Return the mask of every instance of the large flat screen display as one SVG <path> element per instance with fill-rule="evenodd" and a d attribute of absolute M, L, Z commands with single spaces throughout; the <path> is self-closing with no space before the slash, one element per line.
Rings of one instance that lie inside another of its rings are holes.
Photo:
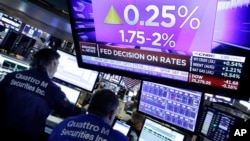
<path fill-rule="evenodd" d="M 57 51 L 60 55 L 60 59 L 59 64 L 57 71 L 54 76 L 56 78 L 73 85 L 80 88 L 88 91 L 92 91 L 94 87 L 96 81 L 98 77 L 99 73 L 98 71 L 88 70 L 90 69 L 79 68 L 77 64 L 76 58 L 75 56 L 65 52 L 59 50 Z"/>
<path fill-rule="evenodd" d="M 196 125 L 198 121 L 198 116 L 203 97 L 202 92 L 189 89 L 185 89 L 157 83 L 147 81 L 143 81 L 142 83 L 139 102 L 138 107 L 138 111 L 148 115 L 152 117 L 170 124 L 183 129 L 190 132 L 196 132 Z"/>
<path fill-rule="evenodd" d="M 146 118 L 143 125 L 138 141 L 184 141 L 185 137 L 185 134 L 183 134 L 172 129 L 151 119 L 147 118 Z"/>
<path fill-rule="evenodd" d="M 193 0 L 170 0 L 166 1 L 158 0 L 131 0 L 127 1 L 107 0 L 69 0 L 69 11 L 72 30 L 78 63 L 80 67 L 88 68 L 110 73 L 143 79 L 150 79 L 156 81 L 171 81 L 213 92 L 228 94 L 232 97 L 249 98 L 248 94 L 242 92 L 247 89 L 247 73 L 250 69 L 248 63 L 249 58 L 245 56 L 250 56 L 249 29 L 249 17 L 249 2 L 239 2 L 241 5 L 229 1 L 207 0 L 209 1 Z M 236 15 L 229 13 L 237 13 Z"/>

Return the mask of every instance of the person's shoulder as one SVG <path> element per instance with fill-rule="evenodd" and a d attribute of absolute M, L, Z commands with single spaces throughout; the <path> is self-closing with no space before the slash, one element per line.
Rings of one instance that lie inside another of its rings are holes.
<path fill-rule="evenodd" d="M 85 114 L 78 114 L 80 115 L 71 116 L 67 117 L 63 120 L 64 122 L 75 121 L 79 121 L 80 119 L 80 121 L 85 118 Z"/>
<path fill-rule="evenodd" d="M 126 136 L 122 133 L 117 130 L 112 130 L 112 136 L 117 139 L 119 139 L 119 141 L 128 141 L 128 137 Z"/>
<path fill-rule="evenodd" d="M 11 72 L 6 74 L 1 82 L 4 83 L 2 82 L 7 82 L 16 77 L 20 77 L 15 75 L 19 74 L 17 73 L 22 74 L 23 72 L 24 71 L 17 72 L 16 70 L 15 72 Z"/>
<path fill-rule="evenodd" d="M 56 129 L 58 130 L 62 130 L 60 129 L 63 128 L 68 125 L 68 124 L 72 122 L 73 123 L 75 123 L 82 120 L 83 119 L 82 115 L 83 116 L 81 113 L 80 115 L 70 116 L 65 118 L 58 124 Z"/>

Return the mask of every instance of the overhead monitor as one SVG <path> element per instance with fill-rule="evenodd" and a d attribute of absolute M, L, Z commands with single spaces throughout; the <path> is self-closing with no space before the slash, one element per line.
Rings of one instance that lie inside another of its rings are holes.
<path fill-rule="evenodd" d="M 79 97 L 81 93 L 82 92 L 78 89 L 73 88 L 60 83 L 55 82 L 61 89 L 65 94 L 68 99 L 72 104 L 76 104 Z"/>
<path fill-rule="evenodd" d="M 146 114 L 151 117 L 164 122 L 181 129 L 185 130 L 189 132 L 196 132 L 197 125 L 198 121 L 198 116 L 200 111 L 200 107 L 203 100 L 203 94 L 201 91 L 197 91 L 192 89 L 188 89 L 180 87 L 174 87 L 169 85 L 163 84 L 147 81 L 142 81 L 142 84 L 140 94 L 138 107 L 138 111 Z"/>
<path fill-rule="evenodd" d="M 147 118 L 146 118 L 143 125 L 138 141 L 184 141 L 185 137 L 185 134 L 178 132 L 177 131 L 155 121 L 151 119 Z"/>
<path fill-rule="evenodd" d="M 12 29 L 16 31 L 20 31 L 19 30 L 22 24 L 22 21 L 19 20 L 15 18 L 1 12 L 0 13 L 0 20 L 4 25 L 6 27 L 10 29 Z"/>
<path fill-rule="evenodd" d="M 38 37 L 43 33 L 43 31 L 39 29 L 28 24 L 25 24 L 24 28 L 22 32 L 24 34 L 28 36 L 33 38 Z"/>
<path fill-rule="evenodd" d="M 76 58 L 74 55 L 58 50 L 57 51 L 60 55 L 59 65 L 57 71 L 54 76 L 56 78 L 78 87 L 87 91 L 92 91 L 93 89 L 99 74 L 99 72 L 98 71 L 94 71 L 89 69 L 79 68 L 77 64 Z"/>
<path fill-rule="evenodd" d="M 213 141 L 228 141 L 229 139 L 230 133 L 230 129 L 232 125 L 242 123 L 244 122 L 244 119 L 241 118 L 212 107 L 205 106 L 203 109 L 203 110 L 200 122 L 199 131 L 200 134 Z"/>
<path fill-rule="evenodd" d="M 208 1 L 194 0 L 190 1 L 176 0 L 139 0 L 133 1 L 101 0 L 69 0 L 68 4 L 70 20 L 78 64 L 81 67 L 124 76 L 161 82 L 170 81 L 193 87 L 213 93 L 215 92 L 232 97 L 243 99 L 249 99 L 249 95 L 244 92 L 250 93 L 246 78 L 249 78 L 250 65 L 250 41 L 248 40 L 250 36 L 249 27 L 249 20 L 250 12 L 249 1 L 241 1 L 236 3 L 232 1 L 206 0 Z M 89 28 L 90 23 L 95 26 Z"/>

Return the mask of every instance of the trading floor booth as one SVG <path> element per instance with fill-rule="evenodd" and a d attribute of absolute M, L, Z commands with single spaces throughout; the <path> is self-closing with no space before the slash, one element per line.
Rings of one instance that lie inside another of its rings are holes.
<path fill-rule="evenodd" d="M 130 132 L 130 127 L 125 124 L 132 114 L 125 109 L 127 102 L 131 102 L 132 98 L 136 98 L 136 111 L 146 116 L 138 140 L 143 141 L 227 141 L 240 138 L 237 133 L 237 129 L 244 128 L 250 117 L 250 91 L 249 87 L 250 69 L 250 25 L 249 17 L 250 10 L 249 1 L 239 1 L 233 0 L 229 1 L 209 0 L 205 1 L 197 0 L 171 0 L 167 1 L 159 0 L 138 0 L 134 1 L 98 0 L 67 0 L 75 54 L 64 51 L 55 47 L 61 56 L 59 66 L 53 80 L 65 93 L 69 100 L 77 106 L 81 107 L 86 104 L 96 88 L 97 84 L 104 83 L 106 89 L 110 89 L 120 97 L 119 112 L 113 125 L 115 129 L 125 129 L 121 131 L 126 135 Z M 32 56 L 31 52 L 40 48 L 31 38 L 34 35 L 24 30 L 25 36 L 13 29 L 5 30 L 1 40 L 0 49 L 1 53 L 0 58 L 0 80 L 9 72 L 29 69 L 28 61 Z M 45 133 L 49 135 L 55 126 L 63 120 L 58 114 L 53 112 L 47 119 Z M 72 51 L 72 43 L 68 49 Z M 10 38 L 16 41 L 11 43 Z M 49 38 L 43 39 L 49 42 Z M 27 48 L 23 47 L 26 42 Z M 26 28 L 31 28 L 28 24 Z"/>

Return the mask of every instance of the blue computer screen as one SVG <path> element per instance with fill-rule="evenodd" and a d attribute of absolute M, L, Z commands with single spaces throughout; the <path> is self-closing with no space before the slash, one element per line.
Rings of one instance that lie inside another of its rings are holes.
<path fill-rule="evenodd" d="M 154 82 L 144 81 L 143 80 L 140 94 L 140 98 L 138 107 L 138 111 L 153 117 L 180 128 L 184 129 L 188 131 L 194 132 L 196 128 L 196 125 L 199 111 L 202 99 L 202 92 L 189 89 L 174 87 L 163 84 L 156 83 Z"/>

